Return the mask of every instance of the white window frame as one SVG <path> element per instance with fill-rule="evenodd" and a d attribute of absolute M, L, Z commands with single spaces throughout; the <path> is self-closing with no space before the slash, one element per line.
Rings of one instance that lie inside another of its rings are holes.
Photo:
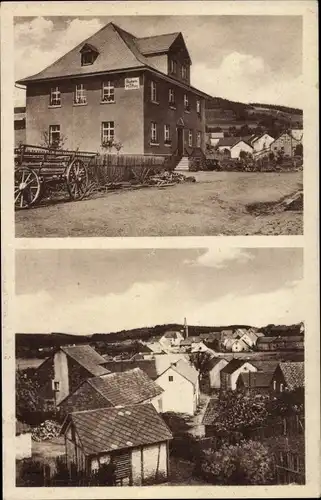
<path fill-rule="evenodd" d="M 53 86 L 50 90 L 50 106 L 54 107 L 55 106 L 61 106 L 61 94 L 60 90 L 58 86 L 54 87 Z"/>
<path fill-rule="evenodd" d="M 156 144 L 157 144 L 157 123 L 155 122 L 151 122 L 151 143 Z"/>
<path fill-rule="evenodd" d="M 175 92 L 173 88 L 170 88 L 169 91 L 169 105 L 173 107 L 175 106 Z"/>
<path fill-rule="evenodd" d="M 185 111 L 189 111 L 189 101 L 188 94 L 184 94 L 184 109 Z"/>
<path fill-rule="evenodd" d="M 157 103 L 157 85 L 155 81 L 151 81 L 151 101 L 155 103 Z"/>
<path fill-rule="evenodd" d="M 197 146 L 195 147 L 201 147 L 202 139 L 201 132 L 199 131 L 197 131 L 196 140 L 196 144 Z"/>
<path fill-rule="evenodd" d="M 176 74 L 177 72 L 177 62 L 175 60 L 171 59 L 170 62 L 170 73 L 172 74 Z"/>
<path fill-rule="evenodd" d="M 192 129 L 189 129 L 188 132 L 188 146 L 191 147 L 193 146 L 193 133 Z"/>
<path fill-rule="evenodd" d="M 171 142 L 170 133 L 170 126 L 169 124 L 165 124 L 164 127 L 164 143 L 170 144 L 169 143 Z"/>
<path fill-rule="evenodd" d="M 181 73 L 182 79 L 185 79 L 185 81 L 188 77 L 188 70 L 186 65 L 182 65 L 181 69 Z"/>
<path fill-rule="evenodd" d="M 53 138 L 53 134 L 59 134 L 58 141 L 57 140 L 58 144 L 59 144 L 61 137 L 61 132 L 60 125 L 49 125 L 49 143 L 52 147 L 55 144 Z"/>
<path fill-rule="evenodd" d="M 102 89 L 101 102 L 115 102 L 115 90 L 114 83 L 110 81 L 105 82 L 104 80 L 102 83 Z"/>
<path fill-rule="evenodd" d="M 81 83 L 75 85 L 74 102 L 75 105 L 83 105 L 87 104 L 86 89 L 83 83 Z"/>
<path fill-rule="evenodd" d="M 81 65 L 83 66 L 92 65 L 95 59 L 95 55 L 93 51 L 88 51 L 90 50 L 82 52 L 81 57 Z M 86 62 L 84 61 L 86 57 L 87 57 L 91 55 L 89 63 L 88 61 Z"/>
<path fill-rule="evenodd" d="M 115 134 L 115 125 L 114 121 L 107 121 L 101 123 L 101 139 L 102 143 L 114 140 Z"/>
<path fill-rule="evenodd" d="M 198 114 L 201 114 L 201 102 L 198 98 L 196 101 L 196 110 Z"/>

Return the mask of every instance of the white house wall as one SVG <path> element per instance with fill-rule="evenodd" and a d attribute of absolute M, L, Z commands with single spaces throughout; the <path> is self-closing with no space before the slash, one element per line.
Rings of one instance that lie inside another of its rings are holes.
<path fill-rule="evenodd" d="M 194 397 L 194 388 L 193 384 L 177 372 L 170 368 L 158 378 L 154 381 L 164 389 L 162 397 L 163 407 L 163 412 L 173 411 L 175 412 L 186 413 L 192 415 L 194 414 L 194 401 L 196 394 Z M 169 381 L 169 376 L 173 376 L 173 381 Z"/>
<path fill-rule="evenodd" d="M 228 364 L 228 360 L 222 359 L 215 365 L 209 373 L 210 387 L 216 389 L 220 389 L 221 384 L 220 379 L 220 371 Z"/>
<path fill-rule="evenodd" d="M 231 389 L 234 390 L 236 389 L 236 382 L 240 374 L 241 373 L 256 372 L 257 370 L 258 369 L 249 363 L 245 363 L 245 364 L 241 366 L 241 367 L 231 374 L 230 381 L 231 385 Z"/>
<path fill-rule="evenodd" d="M 165 442 L 146 446 L 144 446 L 143 451 L 143 474 L 144 480 L 154 480 L 167 477 L 167 450 L 166 443 Z"/>
<path fill-rule="evenodd" d="M 239 158 L 241 151 L 243 151 L 249 153 L 253 153 L 253 148 L 249 145 L 242 141 L 241 141 L 230 149 L 231 153 L 231 158 Z"/>
<path fill-rule="evenodd" d="M 59 390 L 56 394 L 56 401 L 58 405 L 63 399 L 69 395 L 69 387 L 68 366 L 68 362 L 66 354 L 60 350 L 54 354 L 54 381 L 59 382 Z"/>
<path fill-rule="evenodd" d="M 15 441 L 16 446 L 15 453 L 15 457 L 17 460 L 21 460 L 26 458 L 30 458 L 32 455 L 32 442 L 31 433 L 25 433 L 23 434 L 17 435 Z"/>
<path fill-rule="evenodd" d="M 268 149 L 274 140 L 275 139 L 268 134 L 264 134 L 264 135 L 255 141 L 252 145 L 255 151 L 261 151 L 265 149 Z"/>

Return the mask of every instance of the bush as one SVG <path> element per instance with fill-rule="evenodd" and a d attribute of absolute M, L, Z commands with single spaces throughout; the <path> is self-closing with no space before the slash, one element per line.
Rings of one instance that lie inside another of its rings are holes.
<path fill-rule="evenodd" d="M 212 484 L 229 485 L 264 485 L 273 483 L 273 464 L 269 454 L 269 450 L 261 443 L 254 441 L 247 441 L 235 446 L 227 445 L 223 445 L 221 449 L 217 451 L 211 450 L 204 452 L 204 457 L 200 465 L 201 473 L 204 478 Z"/>
<path fill-rule="evenodd" d="M 21 486 L 32 487 L 39 487 L 45 485 L 45 481 L 50 475 L 50 470 L 48 470 L 48 464 L 47 466 L 38 461 L 32 459 L 25 459 L 21 462 L 18 476 L 17 480 L 17 484 Z"/>

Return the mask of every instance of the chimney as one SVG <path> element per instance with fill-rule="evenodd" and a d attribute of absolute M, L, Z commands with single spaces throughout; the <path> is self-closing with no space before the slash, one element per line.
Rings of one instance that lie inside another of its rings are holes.
<path fill-rule="evenodd" d="M 185 339 L 189 338 L 188 337 L 188 327 L 186 317 L 184 319 L 184 323 Z"/>

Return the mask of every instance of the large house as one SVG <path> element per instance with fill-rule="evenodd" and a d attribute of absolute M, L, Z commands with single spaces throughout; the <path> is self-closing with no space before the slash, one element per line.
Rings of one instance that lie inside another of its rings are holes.
<path fill-rule="evenodd" d="M 271 143 L 271 150 L 275 153 L 281 153 L 287 156 L 293 156 L 296 152 L 297 146 L 302 145 L 303 139 L 303 131 L 298 129 L 288 131 L 284 132 Z"/>
<path fill-rule="evenodd" d="M 20 85 L 26 86 L 26 139 L 29 144 L 41 144 L 44 134 L 48 134 L 51 143 L 58 143 L 64 138 L 64 147 L 92 151 L 100 151 L 101 145 L 116 142 L 122 146 L 121 152 L 126 154 L 183 155 L 186 150 L 205 149 L 205 99 L 211 97 L 190 85 L 190 70 L 192 62 L 182 34 L 178 32 L 141 38 L 127 32 L 113 23 L 109 23 L 95 34 L 78 45 L 55 62 L 40 72 L 19 81 Z"/>
<path fill-rule="evenodd" d="M 290 391 L 294 390 L 298 388 L 303 388 L 305 384 L 304 367 L 304 362 L 295 362 L 290 361 L 286 362 L 280 362 L 273 375 L 271 383 L 274 391 L 278 393 L 282 392 L 286 390 Z"/>
<path fill-rule="evenodd" d="M 139 368 L 135 368 L 124 372 L 109 373 L 106 375 L 95 377 L 83 381 L 77 389 L 63 400 L 60 403 L 58 407 L 63 414 L 67 414 L 71 412 L 109 407 L 124 406 L 132 404 L 152 403 L 158 411 L 162 411 L 162 397 L 163 389 L 159 386 L 151 379 Z"/>
<path fill-rule="evenodd" d="M 40 386 L 40 395 L 48 405 L 57 405 L 80 385 L 86 379 L 107 374 L 110 371 L 104 367 L 106 360 L 101 356 L 89 345 L 80 345 L 76 346 L 63 346 L 58 349 L 38 367 L 36 373 L 38 382 Z"/>
<path fill-rule="evenodd" d="M 169 442 L 172 438 L 171 432 L 152 404 L 139 404 L 139 405 L 83 411 L 71 413 L 66 417 L 60 433 L 65 436 L 66 463 L 71 475 L 73 470 L 83 473 L 88 477 L 104 464 L 112 464 L 115 468 L 115 478 L 116 486 L 123 486 L 151 484 L 166 481 L 169 474 Z"/>

